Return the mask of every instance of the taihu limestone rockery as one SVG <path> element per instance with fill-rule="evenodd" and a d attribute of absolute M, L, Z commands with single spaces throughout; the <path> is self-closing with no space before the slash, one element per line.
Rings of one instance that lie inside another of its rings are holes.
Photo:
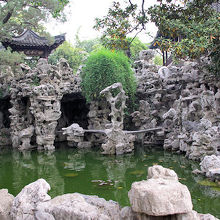
<path fill-rule="evenodd" d="M 111 118 L 111 122 L 105 124 L 105 129 L 101 130 L 93 130 L 94 133 L 101 133 L 105 134 L 105 137 L 101 147 L 103 150 L 102 154 L 114 154 L 118 155 L 120 154 L 129 153 L 133 151 L 134 147 L 135 136 L 131 134 L 127 134 L 123 131 L 124 123 L 123 125 L 124 117 L 125 103 L 127 97 L 121 83 L 114 83 L 114 84 L 106 88 L 100 92 L 100 96 L 101 95 L 106 98 L 107 102 L 109 103 L 111 112 L 110 111 L 109 117 Z M 67 136 L 68 146 L 75 146 L 79 148 L 84 147 L 91 147 L 91 142 L 85 142 L 84 139 L 85 133 L 90 130 L 85 130 L 76 123 L 73 124 L 66 128 L 62 128 L 63 134 Z M 118 90 L 117 96 L 112 94 L 117 91 Z"/>
<path fill-rule="evenodd" d="M 190 159 L 201 160 L 207 155 L 220 155 L 220 84 L 216 77 L 210 74 L 205 67 L 206 59 L 199 61 L 202 63 L 190 62 L 185 62 L 181 65 L 164 67 L 159 68 L 148 61 L 145 57 L 145 53 L 142 53 L 141 61 L 136 62 L 136 74 L 138 81 L 138 87 L 137 91 L 140 102 L 139 110 L 133 113 L 132 116 L 137 129 L 143 129 L 161 126 L 164 128 L 164 133 L 160 132 L 155 136 L 151 136 L 145 137 L 145 142 L 158 142 L 162 139 L 164 142 L 164 149 L 170 149 L 185 152 Z"/>
<path fill-rule="evenodd" d="M 140 61 L 136 61 L 136 76 L 138 80 L 138 84 L 137 93 L 140 105 L 138 110 L 132 114 L 136 129 L 144 129 L 162 126 L 165 130 L 156 133 L 146 135 L 143 140 L 144 144 L 163 144 L 164 149 L 170 149 L 174 151 L 184 152 L 188 158 L 201 161 L 204 157 L 213 155 L 220 156 L 220 84 L 217 77 L 209 73 L 206 67 L 208 62 L 206 58 L 202 58 L 197 62 L 184 62 L 177 66 L 159 67 L 152 64 L 148 59 L 153 57 L 148 55 L 154 52 L 150 50 L 140 53 Z M 214 176 L 219 176 L 220 168 L 215 166 L 215 170 L 212 170 Z"/>
<path fill-rule="evenodd" d="M 187 157 L 196 160 L 201 160 L 206 156 L 214 155 L 219 156 L 220 148 L 220 84 L 216 77 L 212 75 L 206 70 L 205 65 L 208 61 L 202 57 L 199 62 L 184 62 L 178 66 L 158 67 L 152 63 L 153 52 L 149 50 L 140 53 L 140 60 L 136 62 L 135 73 L 138 82 L 137 95 L 139 103 L 139 109 L 131 114 L 133 123 L 132 127 L 138 130 L 159 127 L 163 127 L 163 130 L 142 135 L 140 139 L 143 144 L 159 144 L 164 146 L 164 149 L 171 149 L 177 151 L 185 152 Z M 60 131 L 64 127 L 61 119 L 62 115 L 61 99 L 67 94 L 77 94 L 81 93 L 80 82 L 81 80 L 79 74 L 73 76 L 72 71 L 69 67 L 66 61 L 62 60 L 57 66 L 49 65 L 46 60 L 40 59 L 36 67 L 32 69 L 22 64 L 20 68 L 20 73 L 15 75 L 10 71 L 6 74 L 1 73 L 1 87 L 3 91 L 9 91 L 8 97 L 11 103 L 9 110 L 10 114 L 10 127 L 4 126 L 9 123 L 2 123 L 0 131 L 1 144 L 5 145 L 12 143 L 13 147 L 21 149 L 28 149 L 35 145 L 39 148 L 50 149 L 54 149 L 54 141 L 56 141 L 56 130 Z M 109 115 L 111 112 L 111 106 L 104 98 L 102 101 L 89 103 L 86 129 L 104 130 L 111 122 Z M 106 134 L 85 134 L 80 140 L 77 145 L 79 147 L 90 147 L 97 144 L 101 145 L 106 142 Z M 9 114 L 2 110 L 0 120 L 3 121 Z M 8 94 L 3 94 L 2 100 Z M 10 90 L 7 90 L 6 86 L 10 86 Z M 72 145 L 70 139 L 68 144 Z M 66 140 L 63 136 L 61 140 Z M 73 123 L 78 123 L 73 121 L 69 126 Z"/>
<path fill-rule="evenodd" d="M 135 136 L 133 135 L 124 133 L 123 131 L 124 123 L 123 125 L 124 117 L 125 104 L 126 100 L 127 96 L 126 96 L 121 83 L 114 83 L 114 84 L 106 88 L 99 93 L 102 95 L 104 95 L 108 103 L 110 104 L 111 108 L 111 112 L 109 115 L 111 118 L 111 123 L 107 125 L 105 129 L 107 137 L 106 138 L 106 142 L 101 145 L 102 149 L 104 150 L 102 154 L 121 154 L 128 153 L 132 152 L 134 148 L 134 144 Z M 113 94 L 118 88 L 119 90 L 118 94 L 114 96 Z"/>
<path fill-rule="evenodd" d="M 37 148 L 54 149 L 55 131 L 57 126 L 58 120 L 61 116 L 61 109 L 60 102 L 63 95 L 70 93 L 77 93 L 81 92 L 80 83 L 80 77 L 72 77 L 73 74 L 71 69 L 65 60 L 61 60 L 59 64 L 56 66 L 49 65 L 45 59 L 40 59 L 36 67 L 32 69 L 24 65 L 21 66 L 20 74 L 15 77 L 9 75 L 6 82 L 10 82 L 10 101 L 12 106 L 9 110 L 10 114 L 10 127 L 11 143 L 14 148 L 25 149 L 29 149 L 33 147 L 31 143 L 37 144 Z"/>

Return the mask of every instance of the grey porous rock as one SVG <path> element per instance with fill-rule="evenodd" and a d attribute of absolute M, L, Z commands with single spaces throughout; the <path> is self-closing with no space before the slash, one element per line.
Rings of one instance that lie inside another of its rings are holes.
<path fill-rule="evenodd" d="M 149 64 L 153 64 L 153 59 L 155 55 L 155 51 L 151 49 L 146 50 L 140 51 L 139 55 L 139 59 L 142 60 L 143 60 L 147 63 Z"/>
<path fill-rule="evenodd" d="M 134 212 L 143 213 L 154 216 L 161 216 L 178 214 L 185 213 L 192 211 L 192 207 L 191 196 L 189 191 L 187 187 L 179 182 L 176 173 L 172 170 L 163 167 L 158 165 L 149 168 L 149 174 L 148 179 L 138 182 L 133 182 L 131 189 L 128 194 L 132 209 Z"/>
<path fill-rule="evenodd" d="M 208 177 L 214 180 L 220 180 L 220 156 L 212 155 L 210 156 L 205 156 L 203 160 L 201 161 L 200 166 L 202 172 Z"/>
<path fill-rule="evenodd" d="M 36 208 L 39 203 L 47 201 L 51 199 L 49 195 L 47 193 L 49 189 L 50 191 L 50 185 L 43 179 L 38 179 L 38 180 L 24 187 L 20 193 L 16 196 L 13 202 L 11 209 L 10 214 L 13 220 L 24 220 L 22 219 L 31 220 L 35 220 L 34 213 Z"/>
<path fill-rule="evenodd" d="M 109 115 L 111 118 L 111 123 L 108 129 L 106 129 L 106 142 L 102 144 L 103 154 L 120 154 L 132 152 L 134 148 L 134 142 L 135 138 L 134 135 L 125 134 L 123 131 L 123 127 L 124 115 L 125 104 L 127 96 L 126 96 L 121 83 L 114 83 L 114 84 L 106 88 L 100 92 L 100 94 L 105 96 L 111 107 L 111 112 Z M 118 91 L 116 90 L 119 89 L 119 93 L 115 96 L 113 94 L 114 91 Z"/>
<path fill-rule="evenodd" d="M 14 196 L 10 194 L 9 194 L 7 189 L 1 189 L 0 192 L 0 220 L 10 220 L 11 218 L 9 214 L 10 214 L 11 207 L 14 199 Z"/>
<path fill-rule="evenodd" d="M 177 175 L 173 170 L 167 169 L 157 165 L 149 168 L 148 180 L 134 183 L 132 185 L 129 195 L 131 207 L 127 207 L 121 208 L 118 203 L 111 200 L 107 201 L 104 199 L 97 196 L 84 195 L 79 193 L 66 194 L 58 196 L 52 199 L 48 196 L 47 192 L 50 188 L 49 184 L 44 179 L 40 179 L 24 187 L 20 193 L 15 198 L 4 189 L 0 191 L 0 220 L 137 220 L 219 220 L 210 214 L 200 214 L 192 210 L 192 206 L 190 194 L 186 186 L 179 183 Z"/>
<path fill-rule="evenodd" d="M 207 155 L 220 155 L 220 118 L 219 114 L 220 110 L 220 84 L 217 77 L 209 73 L 205 67 L 207 63 L 205 59 L 204 62 L 183 62 L 177 66 L 172 66 L 162 67 L 157 71 L 148 67 L 151 63 L 140 56 L 140 60 L 135 63 L 139 64 L 135 68 L 135 73 L 138 83 L 137 90 L 137 94 L 139 102 L 139 108 L 131 115 L 134 123 L 137 129 L 144 129 L 156 127 L 163 127 L 164 133 L 156 132 L 150 135 L 145 135 L 142 141 L 143 145 L 150 145 L 155 144 L 159 145 L 163 144 L 164 149 L 169 149 L 177 151 L 184 152 L 188 158 L 201 161 Z"/>
<path fill-rule="evenodd" d="M 77 193 L 71 194 L 65 194 L 61 196 L 58 196 L 51 200 L 47 202 L 42 203 L 38 205 L 36 214 L 37 220 L 45 219 L 50 218 L 48 219 L 71 220 L 92 220 L 90 219 L 97 220 L 120 220 L 120 214 L 119 207 L 118 203 L 111 201 L 106 201 L 105 199 L 94 196 L 90 196 L 84 195 Z"/>
<path fill-rule="evenodd" d="M 70 146 L 78 146 L 79 143 L 83 142 L 84 136 L 84 129 L 77 124 L 78 123 L 73 123 L 73 124 L 66 128 L 62 128 L 63 132 L 63 135 L 67 135 L 67 139 L 69 147 Z"/>
<path fill-rule="evenodd" d="M 21 70 L 21 74 L 13 78 L 7 82 L 10 87 L 10 100 L 11 106 L 8 110 L 10 114 L 10 132 L 12 145 L 14 148 L 18 148 L 22 150 L 31 148 L 36 145 L 37 145 L 39 149 L 52 150 L 55 148 L 54 143 L 56 136 L 56 130 L 58 126 L 58 120 L 64 116 L 61 113 L 61 101 L 64 95 L 81 92 L 80 82 L 81 82 L 79 75 L 73 75 L 72 69 L 69 66 L 65 59 L 61 59 L 58 65 L 50 65 L 46 59 L 40 58 L 35 68 L 30 69 L 22 65 Z M 32 141 L 36 140 L 34 144 Z"/>

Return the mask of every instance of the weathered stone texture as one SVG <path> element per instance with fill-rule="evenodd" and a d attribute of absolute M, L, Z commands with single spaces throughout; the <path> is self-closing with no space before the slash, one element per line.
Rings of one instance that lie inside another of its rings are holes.
<path fill-rule="evenodd" d="M 50 214 L 54 219 L 65 220 L 73 220 L 71 219 L 79 220 L 83 219 L 88 220 L 92 219 L 97 220 L 101 219 L 105 220 L 109 220 L 113 219 L 118 220 L 120 219 L 119 210 L 119 205 L 115 202 L 111 201 L 107 201 L 103 199 L 96 196 L 88 196 L 76 193 L 71 194 L 67 194 L 60 196 L 58 196 L 48 202 L 42 203 L 37 207 L 38 216 L 40 212 L 43 218 L 46 213 L 46 215 Z"/>
<path fill-rule="evenodd" d="M 61 195 L 51 199 L 47 193 L 51 186 L 43 179 L 40 179 L 24 187 L 20 193 L 15 198 L 7 192 L 7 190 L 0 190 L 0 219 L 4 220 L 8 220 L 12 219 L 17 220 L 73 220 L 133 220 L 137 219 L 142 220 L 219 220 L 209 214 L 200 214 L 192 210 L 192 204 L 190 194 L 186 186 L 183 185 L 178 182 L 178 177 L 174 171 L 158 165 L 149 168 L 148 176 L 148 180 L 133 183 L 129 195 L 131 207 L 127 207 L 121 208 L 117 202 L 105 200 L 96 196 L 85 195 L 77 193 L 67 194 Z"/>
<path fill-rule="evenodd" d="M 135 138 L 133 135 L 129 135 L 124 133 L 123 130 L 124 124 L 123 126 L 124 116 L 125 104 L 127 96 L 126 96 L 121 83 L 114 83 L 114 84 L 106 88 L 99 93 L 102 95 L 104 95 L 111 107 L 111 112 L 109 115 L 111 118 L 111 124 L 108 125 L 108 128 L 105 129 L 106 133 L 106 139 L 105 143 L 102 144 L 103 154 L 122 154 L 131 152 L 134 148 L 134 142 Z M 117 90 L 118 89 L 119 89 L 119 93 L 115 96 L 114 97 L 113 92 Z"/>
<path fill-rule="evenodd" d="M 214 180 L 220 180 L 220 156 L 210 155 L 212 156 L 205 156 L 203 160 L 201 161 L 200 166 L 202 172 L 208 177 Z"/>
<path fill-rule="evenodd" d="M 11 218 L 9 214 L 10 214 L 11 207 L 14 199 L 14 196 L 10 194 L 9 194 L 7 189 L 1 189 L 0 192 L 0 220 L 10 220 Z"/>
<path fill-rule="evenodd" d="M 145 135 L 143 144 L 159 144 L 163 143 L 165 149 L 170 149 L 185 152 L 190 159 L 201 160 L 207 155 L 220 155 L 220 119 L 219 115 L 220 107 L 220 83 L 215 77 L 206 71 L 205 66 L 205 58 L 202 64 L 194 62 L 184 62 L 179 66 L 172 66 L 157 68 L 150 68 L 146 65 L 146 61 L 142 60 L 136 63 L 136 75 L 138 82 L 137 94 L 140 101 L 140 109 L 132 114 L 133 120 L 137 129 L 153 128 L 159 126 L 164 127 L 164 133 L 157 132 L 153 135 Z"/>
<path fill-rule="evenodd" d="M 35 68 L 31 69 L 24 66 L 22 68 L 21 75 L 10 80 L 10 94 L 12 107 L 9 109 L 11 124 L 11 137 L 13 148 L 28 149 L 33 147 L 30 143 L 32 138 L 34 137 L 38 148 L 50 149 L 54 149 L 55 132 L 58 120 L 61 116 L 61 106 L 60 102 L 63 96 L 64 95 L 70 93 L 77 93 L 81 91 L 80 84 L 80 80 L 79 76 L 74 76 L 71 69 L 68 64 L 64 59 L 61 59 L 57 66 L 53 66 L 47 63 L 47 59 L 40 59 Z"/>
<path fill-rule="evenodd" d="M 40 179 L 24 187 L 20 193 L 16 196 L 13 202 L 10 214 L 13 220 L 22 220 L 20 219 L 35 220 L 34 215 L 37 205 L 42 202 L 47 201 L 51 199 L 49 195 L 47 193 L 49 189 L 50 191 L 50 186 L 44 179 Z"/>
<path fill-rule="evenodd" d="M 192 205 L 190 193 L 185 185 L 178 182 L 178 178 L 174 171 L 164 168 L 161 166 L 154 166 L 148 169 L 150 174 L 148 177 L 148 180 L 145 180 L 138 182 L 133 183 L 130 191 L 129 192 L 129 197 L 132 209 L 134 212 L 143 213 L 154 216 L 161 216 L 172 215 L 182 213 L 187 213 L 192 211 Z"/>

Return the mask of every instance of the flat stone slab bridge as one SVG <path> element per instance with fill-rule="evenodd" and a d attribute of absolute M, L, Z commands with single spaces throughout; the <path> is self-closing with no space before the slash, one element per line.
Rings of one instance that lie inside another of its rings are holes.
<path fill-rule="evenodd" d="M 142 129 L 144 130 L 130 131 L 124 130 L 122 131 L 126 134 L 136 134 L 147 133 L 154 132 L 158 131 L 163 130 L 163 127 L 155 127 L 157 128 Z M 83 132 L 88 133 L 92 133 L 105 134 L 106 136 L 107 132 L 108 129 L 103 130 L 89 129 L 90 130 L 86 129 L 83 129 Z M 63 131 L 58 131 L 55 133 L 63 133 Z"/>
<path fill-rule="evenodd" d="M 144 130 L 131 131 L 123 130 L 124 133 L 129 134 L 138 134 L 143 133 L 154 132 L 164 129 L 161 127 L 155 127 L 157 128 L 143 129 Z M 92 129 L 90 130 L 84 129 L 84 132 L 87 133 L 95 133 L 106 134 L 106 130 L 108 129 L 102 130 L 98 130 Z"/>
<path fill-rule="evenodd" d="M 163 127 L 155 127 L 157 128 L 153 128 L 140 130 L 133 131 L 123 130 L 124 133 L 129 134 L 138 134 L 143 133 L 154 132 L 158 131 L 163 130 Z M 82 130 L 86 133 L 95 133 L 106 134 L 108 129 L 103 130 L 89 129 L 91 130 L 85 129 Z M 58 131 L 55 133 L 63 133 L 63 131 Z"/>
<path fill-rule="evenodd" d="M 133 131 L 123 130 L 124 133 L 129 134 L 138 134 L 143 133 L 154 132 L 158 131 L 163 130 L 163 127 L 155 127 L 157 128 L 153 128 L 140 130 Z M 86 133 L 95 133 L 106 134 L 108 129 L 103 130 L 89 129 L 91 130 L 85 129 L 82 130 Z M 63 133 L 63 131 L 58 131 L 55 133 Z"/>

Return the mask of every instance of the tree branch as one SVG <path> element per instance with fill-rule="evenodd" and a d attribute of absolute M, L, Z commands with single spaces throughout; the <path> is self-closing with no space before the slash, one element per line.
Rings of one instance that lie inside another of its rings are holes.
<path fill-rule="evenodd" d="M 8 11 L 6 15 L 3 19 L 2 23 L 5 24 L 8 22 L 12 15 L 14 10 L 14 7 Z M 8 3 L 10 0 L 0 0 L 1 2 L 5 2 L 7 7 Z"/>
<path fill-rule="evenodd" d="M 6 24 L 9 20 L 11 17 L 13 13 L 14 9 L 12 9 L 12 10 L 8 12 L 6 16 L 5 16 L 3 20 L 3 24 Z"/>
<path fill-rule="evenodd" d="M 137 36 L 143 29 L 144 31 L 144 28 L 142 28 L 142 29 L 138 31 L 129 43 L 129 47 L 131 44 Z"/>
<path fill-rule="evenodd" d="M 129 31 L 128 30 L 127 34 L 131 33 L 136 29 L 137 29 L 140 24 L 139 22 L 138 24 Z"/>
<path fill-rule="evenodd" d="M 129 0 L 130 6 L 131 4 L 132 10 L 134 8 L 134 4 L 130 1 L 132 0 Z"/>
<path fill-rule="evenodd" d="M 143 21 L 145 18 L 146 17 L 144 9 L 145 0 L 142 0 L 142 13 L 143 17 L 142 24 L 143 29 L 145 29 L 145 26 Z"/>

